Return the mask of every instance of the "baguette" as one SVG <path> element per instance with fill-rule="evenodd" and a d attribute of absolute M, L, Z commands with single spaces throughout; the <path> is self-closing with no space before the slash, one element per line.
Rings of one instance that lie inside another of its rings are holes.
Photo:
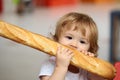
<path fill-rule="evenodd" d="M 56 42 L 46 37 L 39 34 L 34 33 L 26 30 L 17 26 L 4 22 L 5 21 L 0 21 L 0 36 L 4 37 L 5 38 L 9 39 L 21 44 L 34 48 L 38 50 L 46 53 L 50 55 L 55 56 L 57 51 L 57 47 L 60 46 L 65 47 L 63 48 L 67 48 L 73 51 L 75 55 L 73 56 L 71 60 L 71 64 L 79 68 L 82 68 L 90 72 L 98 75 L 106 79 L 113 80 L 114 76 L 115 78 L 116 72 L 116 71 L 113 65 L 106 61 L 95 57 L 91 57 L 84 54 L 80 52 L 75 49 L 66 46 Z"/>

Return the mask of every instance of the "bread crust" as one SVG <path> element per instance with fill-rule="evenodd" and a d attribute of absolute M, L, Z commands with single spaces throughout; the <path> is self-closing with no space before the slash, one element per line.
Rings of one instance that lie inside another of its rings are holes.
<path fill-rule="evenodd" d="M 116 73 L 116 71 L 113 65 L 107 61 L 103 60 L 99 58 L 93 57 L 88 56 L 82 53 L 77 50 L 70 47 L 65 46 L 50 39 L 46 37 L 39 34 L 34 33 L 19 27 L 5 22 L 4 21 L 0 21 L 0 36 L 2 36 L 3 37 L 11 40 L 24 45 L 34 48 L 38 50 L 46 53 L 50 55 L 55 56 L 57 51 L 57 47 L 60 46 L 65 47 L 63 48 L 67 48 L 73 51 L 75 55 L 73 56 L 71 60 L 71 64 L 79 68 L 82 68 L 88 71 L 103 77 L 107 79 L 111 80 L 115 77 Z"/>

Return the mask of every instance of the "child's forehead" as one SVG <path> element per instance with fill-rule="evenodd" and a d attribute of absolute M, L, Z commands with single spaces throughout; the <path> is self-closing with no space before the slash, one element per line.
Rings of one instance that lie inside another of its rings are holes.
<path fill-rule="evenodd" d="M 90 30 L 86 27 L 79 26 L 73 25 L 69 26 L 67 26 L 63 27 L 62 32 L 60 33 L 64 33 L 69 31 L 76 32 L 79 34 L 81 34 L 86 37 L 87 36 L 88 38 L 90 34 Z"/>
<path fill-rule="evenodd" d="M 63 31 L 69 31 L 67 30 L 75 31 L 79 31 L 77 32 L 81 31 L 79 32 L 85 32 L 86 31 L 86 27 L 79 25 L 71 24 L 73 25 L 67 25 L 63 27 Z"/>

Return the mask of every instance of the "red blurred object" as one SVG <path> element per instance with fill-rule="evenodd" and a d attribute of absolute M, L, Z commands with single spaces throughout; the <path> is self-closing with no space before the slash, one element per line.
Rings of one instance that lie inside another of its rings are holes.
<path fill-rule="evenodd" d="M 4 1 L 0 0 L 0 13 L 2 13 L 3 9 L 3 2 Z"/>
<path fill-rule="evenodd" d="M 115 77 L 114 80 L 120 80 L 120 62 L 116 62 L 115 65 L 116 70 L 117 72 Z"/>
<path fill-rule="evenodd" d="M 35 5 L 38 6 L 52 7 L 61 6 L 70 5 L 74 5 L 80 2 L 78 1 L 80 0 L 34 0 Z"/>
<path fill-rule="evenodd" d="M 61 6 L 69 5 L 73 5 L 78 3 L 78 0 L 46 0 L 47 2 L 46 1 L 46 6 L 50 7 Z"/>

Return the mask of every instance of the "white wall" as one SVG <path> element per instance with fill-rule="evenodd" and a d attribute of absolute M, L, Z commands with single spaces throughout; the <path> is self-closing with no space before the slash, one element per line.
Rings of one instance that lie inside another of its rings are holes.
<path fill-rule="evenodd" d="M 81 4 L 76 6 L 63 7 L 57 8 L 43 8 L 35 9 L 33 13 L 25 13 L 24 15 L 20 16 L 15 13 L 15 5 L 10 1 L 12 0 L 4 0 L 4 9 L 5 7 L 4 13 L 0 15 L 0 19 L 10 23 L 21 27 L 31 31 L 34 32 L 41 34 L 45 36 L 48 36 L 48 33 L 54 29 L 54 26 L 59 17 L 71 11 L 75 11 L 85 13 L 89 15 L 94 19 L 98 26 L 99 32 L 99 47 L 100 45 L 99 52 L 99 57 L 105 60 L 108 60 L 109 58 L 109 49 L 110 43 L 109 45 L 110 37 L 110 11 L 119 8 L 119 6 L 117 5 L 90 5 L 86 4 L 86 5 Z M 45 54 L 41 52 L 31 48 L 14 42 L 1 37 L 0 38 L 0 80 L 37 80 L 40 67 L 42 62 L 47 59 L 48 56 Z M 53 29 L 50 29 L 51 28 Z"/>

